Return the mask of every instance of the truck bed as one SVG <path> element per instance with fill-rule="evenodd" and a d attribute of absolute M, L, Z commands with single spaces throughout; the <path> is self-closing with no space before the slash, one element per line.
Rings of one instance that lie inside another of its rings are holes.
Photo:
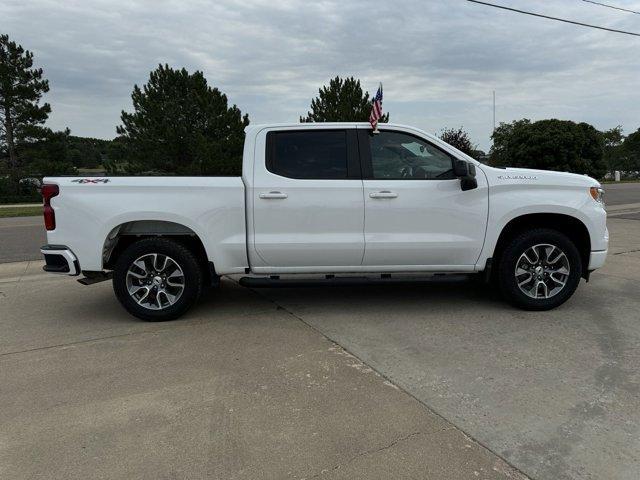
<path fill-rule="evenodd" d="M 184 234 L 185 227 L 197 235 L 202 241 L 209 258 L 219 259 L 215 267 L 219 273 L 241 273 L 248 264 L 246 255 L 245 200 L 243 180 L 239 177 L 104 177 L 100 178 L 62 177 L 46 177 L 43 182 L 59 185 L 59 194 L 50 200 L 55 213 L 56 229 L 48 232 L 48 244 L 53 245 L 67 245 L 81 261 L 81 270 L 103 270 L 103 252 L 107 239 L 117 231 L 123 228 L 135 235 L 135 227 L 130 222 L 157 222 L 163 222 L 163 228 L 176 223 L 175 234 Z"/>

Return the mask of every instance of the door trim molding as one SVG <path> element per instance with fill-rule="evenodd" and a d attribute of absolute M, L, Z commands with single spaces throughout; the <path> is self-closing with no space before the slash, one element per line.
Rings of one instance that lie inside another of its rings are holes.
<path fill-rule="evenodd" d="M 285 267 L 255 266 L 251 268 L 252 273 L 269 274 L 306 274 L 321 273 L 325 274 L 338 273 L 400 273 L 414 272 L 443 273 L 472 273 L 476 271 L 476 265 L 392 265 L 364 266 L 360 265 L 358 266 L 323 266 Z"/>

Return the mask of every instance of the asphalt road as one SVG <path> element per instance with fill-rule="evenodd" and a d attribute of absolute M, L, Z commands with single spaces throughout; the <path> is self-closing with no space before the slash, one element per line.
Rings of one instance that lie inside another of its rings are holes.
<path fill-rule="evenodd" d="M 632 183 L 604 184 L 605 194 L 605 200 L 608 205 L 618 205 L 625 204 L 640 203 L 640 182 L 636 182 Z"/>
<path fill-rule="evenodd" d="M 0 218 L 0 263 L 33 260 L 41 258 L 39 248 L 46 243 L 46 237 L 43 225 L 43 219 L 39 216 L 34 217 Z M 606 201 L 608 205 L 616 205 L 636 203 L 640 203 L 640 183 L 623 183 L 619 184 L 605 184 L 606 194 Z"/>
<path fill-rule="evenodd" d="M 491 292 L 466 282 L 404 287 L 370 287 L 248 290 L 226 279 L 221 290 L 210 294 L 182 320 L 161 324 L 141 323 L 125 314 L 115 301 L 109 282 L 83 288 L 72 279 L 39 274 L 40 262 L 0 265 L 0 425 L 0 478 L 309 478 L 315 475 L 327 478 L 521 478 L 501 458 L 534 479 L 636 479 L 640 466 L 640 295 L 640 221 L 612 218 L 609 222 L 612 244 L 607 264 L 563 306 L 551 312 L 523 312 L 507 306 Z"/>
<path fill-rule="evenodd" d="M 28 260 L 33 260 L 42 258 L 40 252 L 40 247 L 46 243 L 46 234 L 42 216 L 0 218 L 0 263 L 11 262 L 18 262 Z"/>

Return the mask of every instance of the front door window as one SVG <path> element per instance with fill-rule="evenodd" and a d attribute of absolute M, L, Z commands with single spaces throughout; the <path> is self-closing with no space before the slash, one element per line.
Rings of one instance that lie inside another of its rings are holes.
<path fill-rule="evenodd" d="M 439 180 L 455 178 L 453 174 L 452 159 L 449 155 L 438 148 L 416 137 L 402 132 L 383 131 L 378 134 L 372 136 L 370 141 L 373 178 L 384 180 L 430 180 L 435 179 Z"/>

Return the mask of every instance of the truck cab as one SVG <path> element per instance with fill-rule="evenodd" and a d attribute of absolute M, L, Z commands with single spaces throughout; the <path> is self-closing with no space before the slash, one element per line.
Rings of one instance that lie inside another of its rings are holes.
<path fill-rule="evenodd" d="M 441 145 L 427 141 L 409 127 L 381 127 L 377 134 L 372 134 L 370 127 L 354 125 L 350 128 L 323 125 L 304 128 L 296 125 L 274 129 L 254 127 L 255 151 L 254 162 L 242 173 L 247 190 L 249 245 L 249 261 L 253 272 L 260 273 L 309 273 L 474 271 L 484 241 L 488 208 L 488 185 L 485 176 L 476 176 L 474 189 L 462 191 L 460 178 L 454 173 L 454 156 Z"/>

